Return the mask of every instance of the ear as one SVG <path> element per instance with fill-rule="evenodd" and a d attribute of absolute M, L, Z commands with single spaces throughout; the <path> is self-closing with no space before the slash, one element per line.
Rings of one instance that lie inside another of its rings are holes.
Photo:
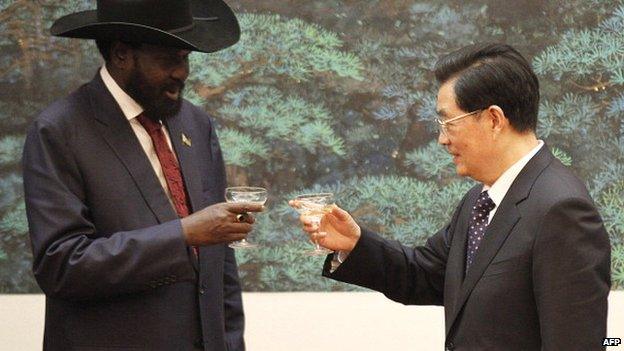
<path fill-rule="evenodd" d="M 509 126 L 509 121 L 504 112 L 498 105 L 492 105 L 486 109 L 492 129 L 494 132 L 499 133 L 505 129 Z"/>
<path fill-rule="evenodd" d="M 110 56 L 111 56 L 110 60 L 113 66 L 119 69 L 119 70 L 126 71 L 130 69 L 134 66 L 134 59 L 135 57 L 133 48 L 129 45 L 120 41 L 116 41 L 111 44 Z"/>

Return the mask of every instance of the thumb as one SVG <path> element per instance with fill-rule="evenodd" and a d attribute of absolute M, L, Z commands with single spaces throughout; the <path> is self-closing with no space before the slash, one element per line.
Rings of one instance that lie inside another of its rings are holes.
<path fill-rule="evenodd" d="M 351 220 L 351 217 L 349 213 L 336 205 L 333 205 L 333 207 L 331 213 L 334 217 L 340 221 L 347 221 Z"/>
<path fill-rule="evenodd" d="M 332 211 L 323 216 L 322 221 L 326 221 L 335 228 L 345 228 L 344 225 L 351 226 L 354 221 L 350 215 L 345 211 L 341 209 L 334 205 Z"/>

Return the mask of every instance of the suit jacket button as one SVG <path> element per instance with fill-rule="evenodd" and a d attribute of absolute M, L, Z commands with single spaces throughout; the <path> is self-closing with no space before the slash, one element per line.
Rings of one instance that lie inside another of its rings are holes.
<path fill-rule="evenodd" d="M 205 289 L 201 288 L 199 291 L 200 294 L 203 295 L 205 294 Z"/>

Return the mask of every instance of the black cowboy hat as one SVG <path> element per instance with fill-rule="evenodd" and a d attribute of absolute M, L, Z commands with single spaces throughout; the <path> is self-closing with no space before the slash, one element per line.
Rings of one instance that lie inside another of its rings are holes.
<path fill-rule="evenodd" d="M 56 36 L 87 39 L 116 40 L 153 44 L 203 52 L 214 52 L 232 45 L 239 41 L 240 31 L 237 19 L 231 9 L 221 0 L 97 0 L 97 9 L 69 14 L 57 20 L 50 29 L 52 35 Z"/>

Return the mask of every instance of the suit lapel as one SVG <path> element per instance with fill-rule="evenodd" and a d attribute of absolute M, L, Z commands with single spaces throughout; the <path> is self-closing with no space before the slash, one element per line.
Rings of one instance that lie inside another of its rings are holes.
<path fill-rule="evenodd" d="M 97 121 L 96 125 L 101 135 L 128 171 L 147 204 L 157 219 L 161 223 L 178 218 L 165 193 L 150 163 L 130 125 L 120 108 L 102 81 L 98 73 L 95 78 L 89 83 L 91 93 L 91 101 L 92 113 Z"/>
<path fill-rule="evenodd" d="M 445 310 L 447 317 L 453 315 L 462 283 L 464 279 L 466 243 L 467 241 L 466 236 L 469 223 L 469 216 L 471 207 L 476 201 L 482 187 L 481 185 L 476 185 L 469 193 L 460 211 L 454 230 L 453 240 L 451 246 L 448 258 L 446 271 L 445 288 L 444 292 L 445 300 Z M 446 322 L 447 334 L 451 324 Z"/>
<path fill-rule="evenodd" d="M 199 211 L 203 206 L 201 176 L 193 156 L 192 133 L 195 129 L 192 125 L 192 120 L 191 116 L 187 114 L 184 103 L 181 110 L 176 116 L 169 119 L 165 122 L 174 151 L 177 157 L 189 202 L 190 208 L 190 213 Z M 211 247 L 199 247 L 199 261 L 203 263 L 202 267 L 208 266 L 212 266 L 217 262 L 210 262 L 221 256 L 215 253 L 222 251 L 219 246 L 218 249 Z M 201 269 L 197 265 L 197 260 L 192 260 L 195 270 Z"/>
<path fill-rule="evenodd" d="M 447 321 L 447 335 L 449 334 L 460 312 L 477 283 L 521 217 L 517 205 L 527 198 L 536 179 L 551 161 L 553 157 L 545 144 L 540 151 L 529 161 L 514 181 L 497 210 L 491 222 L 488 226 L 481 246 L 473 264 L 467 273 L 463 282 L 459 287 L 450 317 Z M 454 253 L 453 260 L 457 260 L 460 257 L 465 261 L 466 239 L 470 209 L 475 202 L 479 191 L 476 191 L 468 207 L 462 215 L 464 225 L 456 227 L 462 231 L 456 233 L 462 240 L 461 246 L 463 250 Z M 461 265 L 457 262 L 453 262 L 454 274 L 463 274 L 465 267 L 464 261 Z"/>
<path fill-rule="evenodd" d="M 190 211 L 192 213 L 201 209 L 203 204 L 202 197 L 202 193 L 201 177 L 199 173 L 199 168 L 194 163 L 192 140 L 191 134 L 194 128 L 187 125 L 191 123 L 191 118 L 185 118 L 186 112 L 184 105 L 179 114 L 167 120 L 166 124 L 173 147 L 179 162 L 181 171 L 191 208 Z"/>

